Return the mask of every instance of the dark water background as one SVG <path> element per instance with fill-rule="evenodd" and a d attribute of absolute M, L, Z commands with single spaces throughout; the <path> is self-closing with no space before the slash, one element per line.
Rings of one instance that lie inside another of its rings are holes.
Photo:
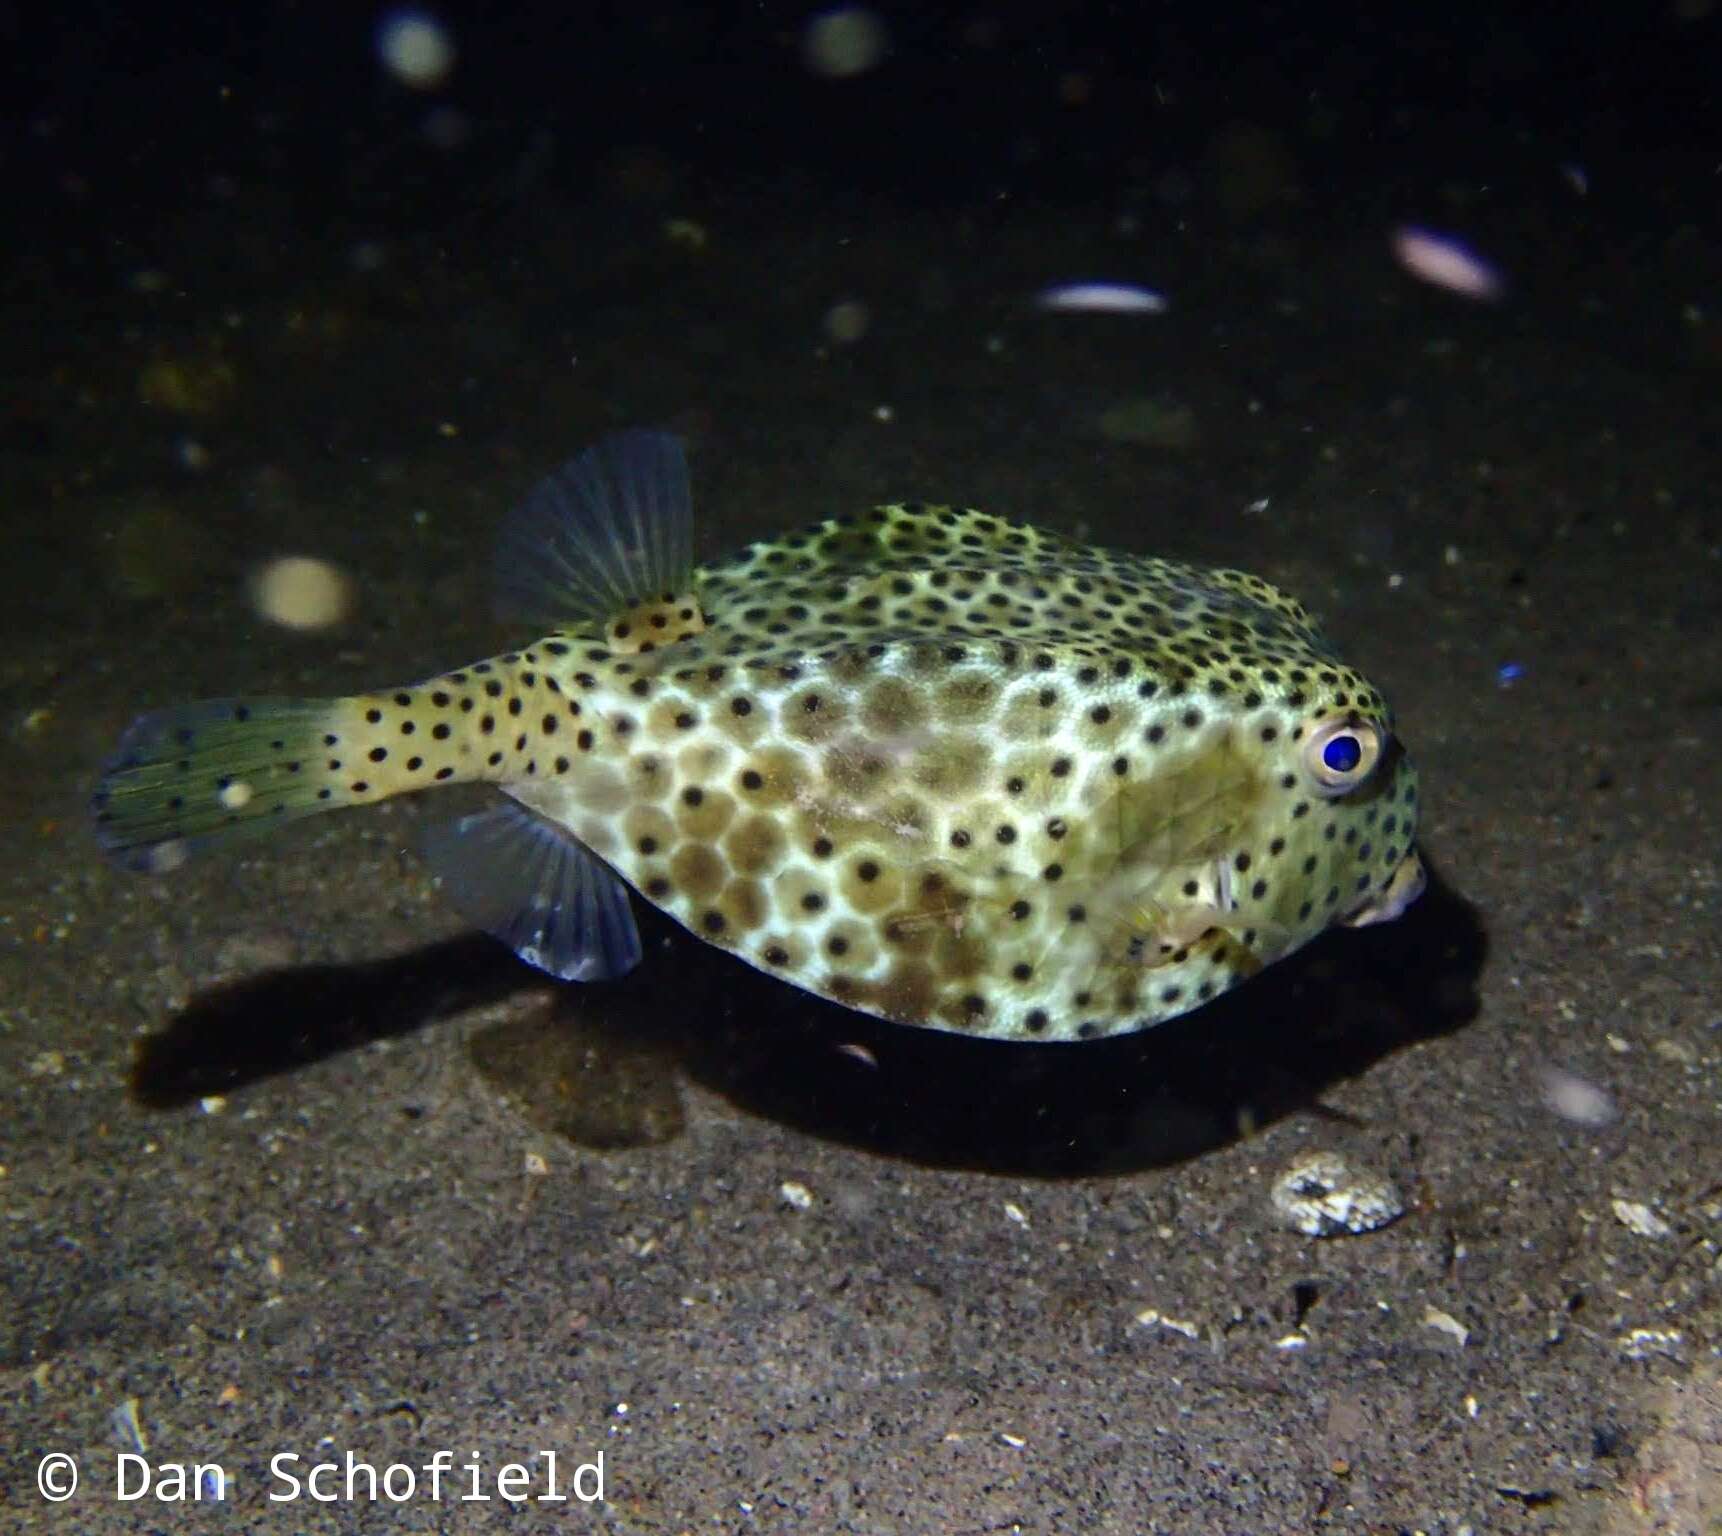
<path fill-rule="evenodd" d="M 1676 8 L 872 7 L 879 52 L 848 76 L 809 60 L 815 13 L 794 6 L 444 6 L 452 73 L 416 90 L 385 67 L 367 5 L 0 7 L 0 510 L 7 536 L 0 576 L 0 1061 L 9 1104 L 0 1128 L 0 1523 L 11 1529 L 815 1531 L 1630 1531 L 1708 1529 L 1718 1491 L 1722 815 L 1722 16 L 1698 0 Z M 409 851 L 428 809 L 406 802 L 146 883 L 102 866 L 82 821 L 97 763 L 133 711 L 209 693 L 347 691 L 424 675 L 510 643 L 487 609 L 490 530 L 526 484 L 609 428 L 667 422 L 691 442 L 701 553 L 885 498 L 959 499 L 1130 548 L 1249 566 L 1299 593 L 1393 700 L 1423 772 L 1433 892 L 1399 925 L 1325 940 L 1220 1004 L 1133 1040 L 1069 1049 L 1002 1047 L 889 1027 L 807 1000 L 657 921 L 636 978 L 560 998 L 445 909 Z M 269 1503 L 273 1454 L 424 1463 L 441 1447 L 486 1465 L 607 1455 L 606 1506 Z M 1316 1243 L 1274 1225 L 1266 1187 L 1293 1157 L 1332 1146 L 1399 1182 L 1407 1216 L 1369 1237 Z M 266 622 L 250 595 L 255 569 L 284 552 L 328 560 L 354 584 L 348 621 L 303 635 Z M 115 1501 L 111 1474 L 130 1401 L 156 1462 L 220 1461 L 235 1483 L 223 1510 Z M 1461 240 L 1505 280 L 1494 303 L 1421 282 L 1393 257 L 1406 224 Z M 1159 315 L 1049 314 L 1036 295 L 1077 278 L 1143 285 L 1167 300 Z M 85 1488 L 57 1507 L 35 1491 L 41 1455 L 77 1455 Z M 1573 1119 L 1572 1082 L 1606 1095 L 1606 1115 Z"/>

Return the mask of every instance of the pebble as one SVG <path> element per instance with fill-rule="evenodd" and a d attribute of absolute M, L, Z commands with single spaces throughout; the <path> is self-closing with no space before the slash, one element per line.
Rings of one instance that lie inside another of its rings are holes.
<path fill-rule="evenodd" d="M 1284 1224 L 1313 1238 L 1366 1233 L 1386 1226 L 1403 1214 L 1405 1201 L 1392 1181 L 1338 1152 L 1317 1150 L 1300 1154 L 1275 1180 L 1271 1193 L 1272 1206 Z"/>
<path fill-rule="evenodd" d="M 1616 1197 L 1612 1201 L 1612 1209 L 1617 1219 L 1632 1232 L 1639 1236 L 1654 1239 L 1663 1239 L 1673 1235 L 1673 1228 L 1646 1204 Z"/>

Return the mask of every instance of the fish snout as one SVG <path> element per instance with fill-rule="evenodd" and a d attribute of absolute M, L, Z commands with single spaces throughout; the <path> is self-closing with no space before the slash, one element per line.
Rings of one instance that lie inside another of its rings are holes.
<path fill-rule="evenodd" d="M 1427 884 L 1426 870 L 1416 850 L 1412 849 L 1406 855 L 1385 887 L 1342 921 L 1348 926 L 1360 927 L 1396 919 L 1421 895 Z"/>

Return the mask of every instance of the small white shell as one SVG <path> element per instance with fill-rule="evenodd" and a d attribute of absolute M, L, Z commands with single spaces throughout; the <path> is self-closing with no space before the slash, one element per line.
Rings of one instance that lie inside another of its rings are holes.
<path fill-rule="evenodd" d="M 1340 1153 L 1316 1150 L 1300 1154 L 1275 1180 L 1271 1193 L 1272 1206 L 1284 1224 L 1307 1235 L 1317 1237 L 1364 1233 L 1384 1227 L 1404 1213 L 1404 1200 L 1392 1181 L 1359 1165 Z"/>

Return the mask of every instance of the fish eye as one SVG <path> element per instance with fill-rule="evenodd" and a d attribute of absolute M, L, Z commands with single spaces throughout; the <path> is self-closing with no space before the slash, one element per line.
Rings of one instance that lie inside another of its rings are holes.
<path fill-rule="evenodd" d="M 1380 758 L 1384 743 L 1383 733 L 1374 725 L 1353 719 L 1330 720 L 1316 727 L 1307 738 L 1304 749 L 1304 765 L 1318 793 L 1326 797 L 1337 797 L 1355 788 L 1368 779 Z"/>
<path fill-rule="evenodd" d="M 1325 767 L 1339 774 L 1350 773 L 1362 758 L 1362 746 L 1355 736 L 1347 734 L 1331 737 L 1323 748 L 1322 759 Z"/>

